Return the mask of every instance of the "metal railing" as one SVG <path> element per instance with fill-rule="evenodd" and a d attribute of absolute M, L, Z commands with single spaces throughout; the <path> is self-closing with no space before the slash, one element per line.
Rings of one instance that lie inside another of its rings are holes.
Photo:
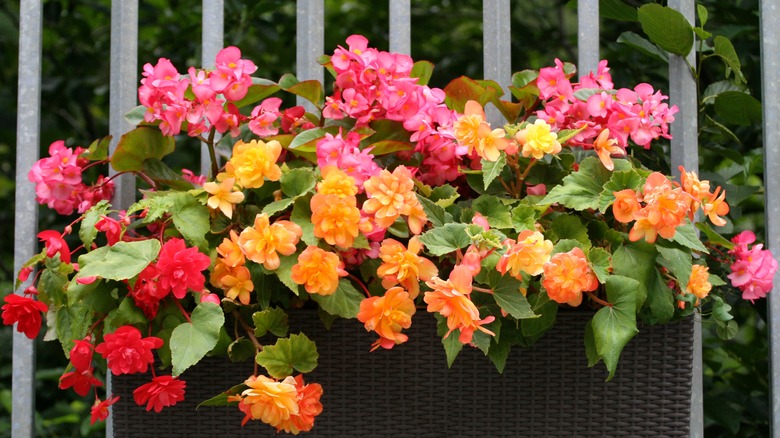
<path fill-rule="evenodd" d="M 761 0 L 760 9 L 765 165 L 766 213 L 767 247 L 777 253 L 780 246 L 780 190 L 780 124 L 780 31 L 776 25 L 780 20 L 780 7 L 775 0 Z M 39 159 L 40 125 L 42 0 L 21 0 L 20 13 L 18 107 L 16 169 L 28 169 Z M 138 68 L 138 0 L 112 1 L 111 24 L 110 131 L 115 139 L 132 128 L 122 117 L 127 110 L 137 105 Z M 696 87 L 684 60 L 670 55 L 670 102 L 680 108 L 676 123 L 672 125 L 672 168 L 682 164 L 687 169 L 696 169 L 698 163 Z M 510 30 L 511 9 L 509 0 L 483 0 L 484 77 L 495 81 L 506 89 L 510 82 L 511 69 Z M 28 437 L 34 436 L 34 344 L 22 334 L 13 332 L 13 395 L 12 436 Z M 297 0 L 297 78 L 323 80 L 324 69 L 315 61 L 324 51 L 324 0 Z M 17 171 L 16 182 L 14 253 L 15 272 L 36 252 L 37 212 L 33 185 L 26 179 L 26 172 Z M 581 72 L 595 70 L 599 59 L 599 0 L 579 0 L 578 17 L 578 67 Z M 779 437 L 777 423 L 780 419 L 780 331 L 775 328 L 780 319 L 780 295 L 769 294 L 771 381 L 771 421 L 773 434 Z M 223 44 L 224 15 L 223 0 L 203 0 L 202 60 L 205 65 L 212 61 Z M 390 50 L 409 54 L 411 45 L 411 21 L 410 0 L 389 0 L 389 22 Z M 701 341 L 701 326 L 697 323 L 691 420 L 691 436 L 703 437 L 703 415 Z M 129 177 L 116 181 L 116 202 L 127 207 L 134 198 L 134 182 Z M 681 12 L 690 22 L 694 22 L 694 0 L 669 0 L 669 6 Z M 208 154 L 202 153 L 202 169 L 208 169 Z M 113 436 L 110 418 L 107 423 L 107 435 Z M 499 113 L 488 113 L 492 120 L 497 120 Z M 690 53 L 689 60 L 693 65 L 694 54 Z"/>

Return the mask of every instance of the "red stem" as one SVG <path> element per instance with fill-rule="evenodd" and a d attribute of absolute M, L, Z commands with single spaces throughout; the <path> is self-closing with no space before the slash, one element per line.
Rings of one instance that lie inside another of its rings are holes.
<path fill-rule="evenodd" d="M 179 300 L 174 297 L 173 301 L 185 318 L 187 322 L 191 323 L 190 315 L 189 314 L 181 305 L 179 301 Z"/>
<path fill-rule="evenodd" d="M 352 274 L 348 274 L 348 276 L 358 283 L 363 290 L 367 298 L 371 298 L 372 296 L 367 288 L 359 278 Z"/>
<path fill-rule="evenodd" d="M 610 303 L 599 298 L 594 294 L 590 292 L 587 292 L 588 295 L 593 301 L 606 307 L 612 307 L 614 306 Z"/>

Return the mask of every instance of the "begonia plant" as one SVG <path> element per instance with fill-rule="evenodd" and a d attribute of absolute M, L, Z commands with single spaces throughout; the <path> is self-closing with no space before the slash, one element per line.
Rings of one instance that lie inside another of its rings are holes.
<path fill-rule="evenodd" d="M 70 362 L 58 385 L 84 395 L 95 392 L 92 422 L 105 419 L 116 396 L 99 396 L 101 365 L 116 375 L 143 373 L 150 378 L 133 392 L 134 402 L 156 413 L 183 400 L 190 385 L 179 376 L 210 354 L 248 363 L 246 373 L 208 403 L 233 404 L 251 419 L 294 434 L 314 428 L 326 387 L 304 379 L 317 365 L 317 345 L 303 333 L 289 335 L 288 314 L 313 307 L 326 324 L 336 318 L 356 319 L 355 329 L 377 333 L 370 350 L 411 348 L 406 330 L 420 318 L 437 318 L 443 353 L 451 364 L 462 348 L 479 348 L 501 373 L 511 348 L 530 345 L 554 327 L 559 311 L 592 312 L 582 347 L 592 366 L 603 360 L 609 379 L 618 371 L 619 354 L 643 324 L 664 324 L 698 313 L 724 328 L 733 323 L 723 296 L 741 292 L 745 300 L 761 299 L 770 289 L 778 263 L 749 230 L 728 239 L 717 233 L 729 214 L 725 191 L 681 167 L 677 179 L 642 164 L 653 143 L 667 139 L 677 108 L 648 83 L 616 90 L 606 60 L 578 77 L 573 65 L 556 60 L 555 66 L 514 74 L 511 103 L 496 82 L 459 77 L 442 90 L 427 86 L 433 64 L 371 48 L 366 38 L 355 34 L 321 62 L 336 79 L 328 96 L 321 83 L 286 75 L 276 82 L 251 76 L 259 69 L 233 46 L 220 51 L 212 68 L 180 71 L 166 58 L 144 65 L 138 96 L 141 105 L 126 116 L 137 127 L 121 137 L 110 155 L 108 136 L 85 148 L 70 148 L 58 140 L 29 172 L 38 201 L 64 215 L 79 214 L 63 231 L 45 230 L 38 235 L 44 247 L 20 272 L 17 287 L 33 277 L 23 294 L 6 296 L 2 319 L 33 339 L 47 320 L 45 340 L 58 340 Z M 84 184 L 85 169 L 104 163 L 138 178 L 139 196 L 130 206 L 111 205 L 114 175 Z M 203 143 L 211 155 L 211 172 L 201 177 L 164 161 L 181 144 L 194 154 L 192 138 Z M 507 122 L 490 124 L 484 106 L 494 106 Z M 310 108 L 285 104 L 293 95 L 310 101 Z"/>

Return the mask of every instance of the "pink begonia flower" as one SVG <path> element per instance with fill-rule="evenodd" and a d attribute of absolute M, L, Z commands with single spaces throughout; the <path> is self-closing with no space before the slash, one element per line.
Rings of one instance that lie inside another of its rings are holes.
<path fill-rule="evenodd" d="M 778 263 L 769 250 L 764 250 L 762 244 L 755 245 L 751 248 L 747 247 L 757 239 L 752 231 L 746 230 L 731 239 L 736 246 L 728 252 L 736 257 L 736 261 L 730 267 L 732 272 L 728 276 L 733 286 L 741 289 L 743 299 L 752 301 L 763 297 L 772 289 L 774 276 L 778 268 Z"/>

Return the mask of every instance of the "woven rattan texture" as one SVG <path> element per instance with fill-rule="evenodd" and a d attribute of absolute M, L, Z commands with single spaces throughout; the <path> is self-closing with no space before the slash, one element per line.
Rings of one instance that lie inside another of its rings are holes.
<path fill-rule="evenodd" d="M 503 375 L 499 374 L 479 350 L 465 347 L 449 371 L 440 340 L 434 337 L 436 320 L 424 313 L 415 317 L 409 342 L 388 351 L 368 352 L 375 335 L 364 333 L 355 321 L 338 320 L 330 331 L 324 330 L 314 316 L 305 332 L 318 343 L 319 367 L 305 379 L 323 384 L 323 410 L 309 436 L 348 437 L 526 437 L 688 436 L 690 403 L 692 319 L 665 326 L 643 327 L 622 354 L 615 379 L 605 383 L 606 372 L 602 364 L 588 369 L 582 342 L 584 326 L 591 315 L 575 312 L 559 314 L 556 328 L 530 349 L 513 349 Z M 195 412 L 195 404 L 235 385 L 252 373 L 252 364 L 230 364 L 220 359 L 209 359 L 182 374 L 189 386 L 185 401 L 158 414 L 146 412 L 132 401 L 132 389 L 148 381 L 148 376 L 120 376 L 113 378 L 114 392 L 122 398 L 113 408 L 115 437 L 245 437 L 278 436 L 273 429 L 257 421 L 240 428 L 242 415 L 237 408 L 204 407 Z"/>

